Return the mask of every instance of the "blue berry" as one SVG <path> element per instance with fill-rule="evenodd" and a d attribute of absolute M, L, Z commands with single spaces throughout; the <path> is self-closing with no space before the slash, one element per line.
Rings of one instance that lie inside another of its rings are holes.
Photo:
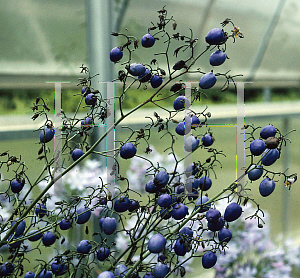
<path fill-rule="evenodd" d="M 128 197 L 124 196 L 119 196 L 121 197 L 117 198 L 114 204 L 114 210 L 117 212 L 124 212 L 129 209 L 130 205 L 130 201 Z"/>
<path fill-rule="evenodd" d="M 178 203 L 174 205 L 172 213 L 172 217 L 176 220 L 179 220 L 184 218 L 188 213 L 188 207 L 185 205 L 181 203 Z"/>
<path fill-rule="evenodd" d="M 202 260 L 202 264 L 205 269 L 211 268 L 212 267 L 216 264 L 217 260 L 217 257 L 215 253 L 211 251 L 208 251 L 203 255 Z"/>
<path fill-rule="evenodd" d="M 116 62 L 120 60 L 123 56 L 123 51 L 119 48 L 117 47 L 115 47 L 111 50 L 110 55 L 110 59 L 112 62 Z"/>
<path fill-rule="evenodd" d="M 97 253 L 97 257 L 99 261 L 103 261 L 107 259 L 108 258 L 110 254 L 110 250 L 108 248 L 104 247 L 100 247 L 100 248 Z"/>
<path fill-rule="evenodd" d="M 84 224 L 90 219 L 91 215 L 91 210 L 89 208 L 85 207 L 81 207 L 76 210 L 76 217 L 77 215 L 76 223 L 79 224 Z"/>
<path fill-rule="evenodd" d="M 45 246 L 49 246 L 53 244 L 55 243 L 53 242 L 55 242 L 57 238 L 55 234 L 49 231 L 45 232 L 45 233 L 42 238 L 42 241 Z"/>
<path fill-rule="evenodd" d="M 43 204 L 37 204 L 35 210 L 35 214 L 41 218 L 47 214 L 47 209 L 45 205 Z"/>
<path fill-rule="evenodd" d="M 184 96 L 178 96 L 175 100 L 173 106 L 176 111 L 181 109 L 190 107 L 190 101 Z"/>
<path fill-rule="evenodd" d="M 261 163 L 266 166 L 270 166 L 271 165 L 277 160 L 279 156 L 279 152 L 278 149 L 265 149 L 265 150 L 262 154 L 262 156 Z"/>
<path fill-rule="evenodd" d="M 92 247 L 92 243 L 91 245 L 90 241 L 86 240 L 82 240 L 82 242 L 81 240 L 77 246 L 77 252 L 83 254 L 88 254 Z"/>
<path fill-rule="evenodd" d="M 155 175 L 153 182 L 154 182 L 155 186 L 161 187 L 167 185 L 167 184 L 169 180 L 169 174 L 165 171 L 163 170 L 161 171 Z"/>
<path fill-rule="evenodd" d="M 201 190 L 205 191 L 209 190 L 212 185 L 212 180 L 208 177 L 204 176 L 206 177 L 201 177 L 199 183 L 201 184 L 199 185 Z"/>
<path fill-rule="evenodd" d="M 121 147 L 120 152 L 120 156 L 124 159 L 129 159 L 133 157 L 136 153 L 137 149 L 136 148 L 131 142 L 128 142 L 126 143 Z"/>
<path fill-rule="evenodd" d="M 95 95 L 92 93 L 88 94 L 85 98 L 85 101 L 86 105 L 90 105 L 94 106 L 95 105 L 97 100 Z"/>
<path fill-rule="evenodd" d="M 158 205 L 163 208 L 169 207 L 172 203 L 172 197 L 168 194 L 163 194 L 159 196 L 158 201 Z"/>
<path fill-rule="evenodd" d="M 18 180 L 16 179 L 12 181 L 10 186 L 13 193 L 18 193 L 23 189 L 25 182 L 24 180 Z"/>
<path fill-rule="evenodd" d="M 242 213 L 242 208 L 237 203 L 233 202 L 226 207 L 224 215 L 224 219 L 228 222 L 230 222 L 234 221 L 240 217 Z"/>
<path fill-rule="evenodd" d="M 151 34 L 148 34 L 144 35 L 141 41 L 142 46 L 146 48 L 152 47 L 154 45 L 155 41 L 155 40 Z"/>
<path fill-rule="evenodd" d="M 225 222 L 223 217 L 221 217 L 216 221 L 218 222 L 211 223 L 213 222 L 209 222 L 208 225 L 208 229 L 212 231 L 217 231 L 221 230 L 224 226 Z"/>
<path fill-rule="evenodd" d="M 211 204 L 210 203 L 205 205 L 203 205 L 209 201 L 209 198 L 206 196 L 202 196 L 201 198 L 197 199 L 195 208 L 197 209 L 202 206 L 202 208 L 198 211 L 201 213 L 209 210 L 211 206 Z"/>
<path fill-rule="evenodd" d="M 62 219 L 59 225 L 61 230 L 66 230 L 70 228 L 71 226 L 71 222 L 69 220 L 63 219 Z"/>
<path fill-rule="evenodd" d="M 192 135 L 190 136 L 186 139 L 184 143 L 184 147 L 185 151 L 190 152 L 192 152 L 198 147 L 199 143 L 199 139 L 195 137 Z"/>
<path fill-rule="evenodd" d="M 209 72 L 202 76 L 199 82 L 199 87 L 203 89 L 209 89 L 214 86 L 217 80 L 217 79 L 213 73 L 211 72 Z"/>
<path fill-rule="evenodd" d="M 276 133 L 277 132 L 275 127 L 272 125 L 268 125 L 266 126 L 261 130 L 260 134 L 261 138 L 266 139 L 269 137 L 274 137 Z"/>
<path fill-rule="evenodd" d="M 27 239 L 30 241 L 36 241 L 43 237 L 43 233 L 36 230 L 32 230 L 34 231 L 31 231 L 27 234 L 31 236 Z"/>
<path fill-rule="evenodd" d="M 211 146 L 214 142 L 214 137 L 209 133 L 208 133 L 204 135 L 201 140 L 202 140 L 203 145 L 206 147 L 207 147 Z"/>
<path fill-rule="evenodd" d="M 164 237 L 159 233 L 157 233 L 150 238 L 148 242 L 148 250 L 152 253 L 159 253 L 163 251 L 165 247 L 166 241 L 165 237 Z"/>
<path fill-rule="evenodd" d="M 232 232 L 228 229 L 226 228 L 222 228 L 218 233 L 218 238 L 220 242 L 227 242 L 227 243 L 231 240 L 232 236 Z"/>
<path fill-rule="evenodd" d="M 259 165 L 252 165 L 249 169 L 248 174 L 248 178 L 252 181 L 254 181 L 258 179 L 262 176 L 263 172 L 263 168 Z"/>
<path fill-rule="evenodd" d="M 225 36 L 223 32 L 220 28 L 213 28 L 213 29 L 209 31 L 205 38 L 205 40 L 208 44 L 213 45 L 217 45 L 223 43 L 225 40 Z"/>
<path fill-rule="evenodd" d="M 110 235 L 114 233 L 116 229 L 117 225 L 116 219 L 115 218 L 107 217 L 103 220 L 102 224 L 102 228 L 104 232 L 106 235 Z"/>
<path fill-rule="evenodd" d="M 275 187 L 275 182 L 267 177 L 268 178 L 266 178 L 260 183 L 259 187 L 259 191 L 261 195 L 261 196 L 266 197 L 268 196 L 274 191 Z"/>
<path fill-rule="evenodd" d="M 210 64 L 213 66 L 218 66 L 224 63 L 226 59 L 227 56 L 226 55 L 223 51 L 219 50 L 218 50 L 214 52 L 213 52 L 210 57 Z"/>
<path fill-rule="evenodd" d="M 150 80 L 152 76 L 152 75 L 149 69 L 145 68 L 147 69 L 145 71 L 142 75 L 138 76 L 138 80 L 142 83 L 144 83 Z"/>
<path fill-rule="evenodd" d="M 218 210 L 214 209 L 209 209 L 206 213 L 206 218 L 209 223 L 216 223 L 219 219 L 221 216 L 220 212 Z"/>
<path fill-rule="evenodd" d="M 265 144 L 263 140 L 259 139 L 257 139 L 253 140 L 250 144 L 250 151 L 254 156 L 258 156 L 261 155 L 264 151 L 266 147 L 265 148 Z"/>
<path fill-rule="evenodd" d="M 55 132 L 55 129 L 53 127 L 49 128 L 50 127 L 45 126 L 44 130 L 41 130 L 40 137 L 40 143 L 46 143 L 52 140 L 54 136 Z"/>
<path fill-rule="evenodd" d="M 153 75 L 150 81 L 150 83 L 152 87 L 153 88 L 157 88 L 162 84 L 163 80 L 160 76 L 156 75 Z"/>
<path fill-rule="evenodd" d="M 140 76 L 144 74 L 146 70 L 145 66 L 141 64 L 136 63 L 132 63 L 134 64 L 131 64 L 128 70 L 131 75 L 136 76 Z"/>
<path fill-rule="evenodd" d="M 75 148 L 72 153 L 72 159 L 75 161 L 81 157 L 84 153 L 81 149 L 77 148 Z"/>

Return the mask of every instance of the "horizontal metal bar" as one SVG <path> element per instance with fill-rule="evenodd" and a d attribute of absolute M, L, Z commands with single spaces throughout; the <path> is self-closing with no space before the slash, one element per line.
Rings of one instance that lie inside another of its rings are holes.
<path fill-rule="evenodd" d="M 270 119 L 286 117 L 300 117 L 300 101 L 293 102 L 259 103 L 245 104 L 245 118 L 247 122 L 258 119 Z M 0 116 L 0 140 L 10 140 L 13 138 L 36 138 L 40 134 L 33 131 L 43 126 L 44 122 L 40 121 L 38 122 L 30 120 L 30 116 L 20 116 L 6 115 L 4 116 Z M 208 120 L 210 125 L 220 125 L 224 126 L 228 125 L 235 126 L 236 122 L 237 110 L 236 104 L 231 104 L 227 105 L 209 105 L 207 111 L 211 112 L 212 117 Z M 168 118 L 169 114 L 165 111 L 161 111 L 154 109 L 141 109 L 135 114 L 133 114 L 123 120 L 121 126 L 126 125 L 136 128 L 140 128 L 151 121 L 145 117 L 149 116 L 152 118 L 155 110 L 162 119 Z M 196 112 L 200 112 L 204 110 L 206 106 L 192 106 L 192 110 Z M 185 117 L 180 112 L 174 119 L 180 122 Z M 83 113 L 78 115 L 78 118 L 85 118 L 86 114 Z M 116 113 L 116 118 L 120 117 L 118 111 Z"/>

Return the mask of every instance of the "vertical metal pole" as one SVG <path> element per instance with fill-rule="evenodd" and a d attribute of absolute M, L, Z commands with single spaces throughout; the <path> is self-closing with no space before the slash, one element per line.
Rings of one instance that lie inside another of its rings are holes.
<path fill-rule="evenodd" d="M 108 186 L 107 187 L 108 191 L 112 194 L 112 197 L 114 194 L 114 187 L 115 173 L 114 169 L 115 163 L 114 158 L 115 152 L 113 151 L 115 148 L 115 127 L 114 129 L 107 133 L 107 158 L 106 162 L 107 170 L 107 182 Z M 115 83 L 113 82 L 107 82 L 107 101 L 108 105 L 107 112 L 107 129 L 114 127 L 115 119 L 115 105 L 114 100 L 115 94 L 114 96 Z"/>
<path fill-rule="evenodd" d="M 64 83 L 71 83 L 68 81 L 61 81 L 53 82 L 50 81 L 45 83 L 54 83 L 55 85 L 55 108 L 54 106 L 55 120 L 54 124 L 55 128 L 54 147 L 55 166 L 54 173 L 54 178 L 58 176 L 61 173 L 62 169 L 62 159 L 61 154 L 62 150 L 62 146 L 61 129 L 62 125 L 61 112 L 62 106 L 61 97 L 62 99 L 61 92 L 61 84 Z M 53 194 L 58 196 L 62 194 L 62 177 L 55 182 L 54 187 L 50 188 L 48 192 L 49 194 Z"/>
<path fill-rule="evenodd" d="M 88 48 L 89 67 L 91 75 L 99 74 L 92 82 L 92 87 L 100 91 L 103 97 L 106 98 L 107 94 L 107 89 L 106 84 L 100 82 L 108 82 L 113 80 L 113 63 L 110 61 L 109 54 L 112 48 L 112 36 L 111 36 L 113 20 L 113 8 L 112 10 L 113 1 L 109 0 L 87 0 L 87 32 L 88 38 L 87 42 Z M 106 131 L 106 125 L 99 125 L 95 130 L 94 134 L 91 141 L 95 142 L 97 138 Z M 106 149 L 106 142 L 104 141 L 95 149 L 98 151 Z M 97 156 L 97 159 L 101 161 L 105 168 L 106 158 Z"/>
<path fill-rule="evenodd" d="M 236 172 L 237 178 L 242 177 L 240 181 L 238 182 L 237 187 L 237 193 L 240 195 L 247 196 L 247 194 L 245 190 L 244 191 L 245 180 L 245 176 L 244 178 L 245 172 L 245 132 L 244 128 L 245 122 L 245 112 L 244 93 L 244 89 L 245 83 L 253 83 L 249 81 L 250 82 L 232 82 L 236 84 L 237 92 L 237 115 L 236 138 Z"/>
<path fill-rule="evenodd" d="M 203 14 L 200 18 L 201 22 L 200 20 L 199 29 L 195 32 L 196 37 L 202 38 L 203 36 L 204 30 L 206 26 L 206 24 L 210 15 L 210 13 L 215 3 L 215 0 L 208 0 L 203 12 Z"/>
<path fill-rule="evenodd" d="M 107 97 L 107 84 L 100 82 L 109 82 L 113 80 L 113 64 L 110 60 L 110 52 L 113 47 L 113 40 L 111 35 L 113 20 L 113 5 L 114 1 L 108 0 L 86 0 L 87 16 L 87 38 L 89 67 L 91 76 L 99 74 L 92 82 L 92 87 L 100 91 L 105 100 Z M 107 124 L 95 127 L 94 135 L 91 139 L 93 144 L 107 129 Z M 106 151 L 106 141 L 104 140 L 96 147 L 96 151 Z M 95 232 L 99 232 L 98 218 L 93 217 L 93 229 Z M 106 167 L 106 158 L 97 156 L 96 159 L 101 161 L 102 167 Z M 112 242 L 112 237 L 109 237 L 108 244 Z M 94 238 L 94 240 L 100 240 L 100 236 L 99 238 Z M 96 273 L 92 274 L 96 277 Z"/>
<path fill-rule="evenodd" d="M 271 100 L 271 94 L 272 92 L 270 87 L 265 87 L 263 90 L 263 97 L 265 102 L 270 102 Z"/>
<path fill-rule="evenodd" d="M 185 96 L 187 100 L 185 100 L 185 127 L 184 144 L 185 146 L 187 138 L 192 135 L 192 130 L 191 125 L 192 127 L 191 118 L 190 108 L 189 104 L 193 105 L 192 104 L 191 91 L 193 82 L 194 83 L 198 83 L 198 81 L 192 81 L 188 82 L 185 82 Z M 184 161 L 184 169 L 187 169 L 188 165 L 190 165 L 193 161 L 192 154 L 185 158 Z M 186 186 L 185 189 L 186 193 L 192 194 L 192 191 L 190 187 L 189 190 Z M 186 185 L 187 176 L 187 174 L 184 181 Z M 192 174 L 185 173 L 188 174 L 189 176 Z M 184 152 L 185 154 L 186 156 L 186 152 Z"/>
<path fill-rule="evenodd" d="M 283 193 L 282 196 L 283 207 L 282 216 L 282 227 L 284 238 L 285 239 L 286 239 L 289 233 L 289 220 L 290 216 L 289 212 L 290 206 L 289 204 L 290 200 L 290 193 L 287 189 L 286 187 L 282 186 Z M 290 165 L 289 158 L 289 144 L 287 144 L 282 153 L 283 161 L 283 167 L 282 171 L 286 173 L 288 175 L 288 169 Z M 290 129 L 290 121 L 288 116 L 287 116 L 283 118 L 283 134 L 286 134 Z"/>
<path fill-rule="evenodd" d="M 278 3 L 277 7 L 273 16 L 271 19 L 269 24 L 264 34 L 263 35 L 256 55 L 250 70 L 249 75 L 247 80 L 253 80 L 255 77 L 257 71 L 261 63 L 270 41 L 280 17 L 281 12 L 286 1 L 287 0 L 279 0 Z"/>
<path fill-rule="evenodd" d="M 192 135 L 191 122 L 191 117 L 190 108 L 189 104 L 191 103 L 191 90 L 192 82 L 186 82 L 185 85 L 185 98 L 186 96 L 185 105 L 185 129 L 184 142 L 184 146 L 186 145 L 186 141 L 188 137 Z M 188 165 L 190 165 L 192 162 L 192 154 L 185 158 L 184 161 L 184 169 L 187 169 Z M 192 193 L 192 188 L 187 189 L 189 188 L 186 185 L 185 187 L 185 191 L 187 191 L 187 193 Z M 188 152 L 184 151 L 184 155 L 188 154 Z M 185 177 L 185 185 L 186 183 L 187 177 Z"/>
<path fill-rule="evenodd" d="M 115 22 L 113 26 L 114 26 L 114 30 L 112 31 L 118 32 L 120 31 L 120 27 L 122 23 L 125 13 L 129 3 L 129 0 L 123 0 L 123 3 L 122 1 L 120 9 L 117 15 L 116 16 Z"/>
<path fill-rule="evenodd" d="M 245 139 L 244 122 L 245 113 L 244 94 L 244 83 L 242 82 L 239 82 L 235 83 L 237 87 L 237 116 L 236 137 L 236 164 L 237 178 L 245 173 L 245 142 L 244 144 Z M 245 179 L 246 178 L 242 178 L 242 180 L 238 183 L 240 183 L 242 188 L 244 187 Z"/>
<path fill-rule="evenodd" d="M 88 46 L 89 66 L 91 74 L 100 74 L 98 81 L 111 81 L 113 77 L 113 64 L 110 60 L 109 55 L 110 51 L 112 48 L 112 38 L 111 34 L 112 30 L 113 15 L 113 11 L 112 7 L 113 1 L 109 0 L 87 0 L 87 18 L 88 28 L 87 30 L 88 38 L 87 42 Z M 93 86 L 98 86 L 95 81 Z M 105 84 L 103 87 L 106 88 Z M 99 86 L 101 87 L 101 83 Z"/>

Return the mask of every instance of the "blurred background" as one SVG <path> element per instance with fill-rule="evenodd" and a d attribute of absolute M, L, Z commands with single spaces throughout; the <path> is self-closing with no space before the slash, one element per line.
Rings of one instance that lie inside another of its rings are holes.
<path fill-rule="evenodd" d="M 29 174 L 35 175 L 37 168 L 42 167 L 36 159 L 38 132 L 32 132 L 41 126 L 41 122 L 33 122 L 30 107 L 38 95 L 49 99 L 49 107 L 54 107 L 54 85 L 46 82 L 62 81 L 69 82 L 62 84 L 62 107 L 67 114 L 77 109 L 78 99 L 72 95 L 80 93 L 81 88 L 77 86 L 81 64 L 90 67 L 91 75 L 99 73 L 91 85 L 105 93 L 105 89 L 97 81 L 109 81 L 115 78 L 121 66 L 112 64 L 109 59 L 109 53 L 112 48 L 123 43 L 122 39 L 110 36 L 111 31 L 125 33 L 141 39 L 151 25 L 151 21 L 156 22 L 158 13 L 165 5 L 169 17 L 173 16 L 178 25 L 176 32 L 190 34 L 190 27 L 193 31 L 193 37 L 199 39 L 195 51 L 200 52 L 206 48 L 204 37 L 212 28 L 221 27 L 220 23 L 227 18 L 231 19 L 244 35 L 243 39 L 237 39 L 235 43 L 228 41 L 226 53 L 230 59 L 216 70 L 224 73 L 231 69 L 231 75 L 243 74 L 236 81 L 252 81 L 245 85 L 245 123 L 263 127 L 271 123 L 285 133 L 293 129 L 297 130 L 289 135 L 293 143 L 284 150 L 282 159 L 276 165 L 278 171 L 299 172 L 300 158 L 299 141 L 300 121 L 300 2 L 295 0 L 253 0 L 249 1 L 229 0 L 101 0 L 54 0 L 50 1 L 32 0 L 0 1 L 0 24 L 2 28 L 0 35 L 0 152 L 11 150 L 25 158 L 29 168 Z M 233 86 L 225 92 L 219 91 L 225 82 L 218 81 L 214 88 L 206 92 L 208 98 L 204 98 L 192 108 L 201 111 L 208 105 L 213 116 L 209 122 L 210 127 L 216 139 L 215 147 L 222 149 L 227 156 L 223 163 L 212 191 L 216 192 L 221 188 L 234 180 L 236 176 L 236 92 Z M 275 192 L 268 199 L 259 196 L 257 183 L 253 185 L 253 192 L 262 208 L 270 213 L 271 234 L 274 239 L 281 234 L 299 243 L 300 218 L 298 214 L 300 188 L 297 182 L 289 192 L 280 179 L 277 184 Z M 152 91 L 140 93 L 134 88 L 128 93 L 124 107 L 129 110 L 140 103 Z M 148 63 L 153 59 L 154 50 L 140 49 L 133 54 L 133 62 Z M 124 124 L 137 128 L 142 128 L 141 121 L 145 115 L 154 115 L 150 106 L 139 115 L 128 119 Z M 210 53 L 206 53 L 197 63 L 201 70 L 206 72 L 212 69 L 208 62 Z M 126 138 L 126 132 L 116 129 L 116 135 L 118 139 Z M 200 76 L 193 75 L 184 77 L 189 81 L 199 80 Z M 177 61 L 171 48 L 170 53 L 171 65 Z M 167 143 L 156 148 L 162 154 Z M 159 65 L 166 70 L 166 63 L 162 60 Z M 162 94 L 169 94 L 168 87 Z M 171 108 L 173 103 L 164 103 Z M 81 107 L 80 112 L 84 114 L 85 110 Z M 184 53 L 179 59 L 186 58 Z"/>

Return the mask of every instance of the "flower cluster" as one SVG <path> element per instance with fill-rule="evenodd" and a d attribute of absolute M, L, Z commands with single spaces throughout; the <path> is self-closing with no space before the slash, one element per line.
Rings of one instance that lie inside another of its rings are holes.
<path fill-rule="evenodd" d="M 248 217 L 254 214 L 255 210 L 251 204 L 249 204 L 243 207 L 243 216 L 229 226 L 234 235 L 231 240 L 228 247 L 224 249 L 218 257 L 218 261 L 214 267 L 216 271 L 215 278 L 248 278 L 263 277 L 267 278 L 282 277 L 290 278 L 292 269 L 300 268 L 300 246 L 294 243 L 293 239 L 286 239 L 283 243 L 279 234 L 278 244 L 271 239 L 269 215 L 266 211 L 264 219 L 266 226 L 262 229 L 257 227 L 257 220 Z M 225 207 L 227 202 L 223 200 L 216 205 L 221 209 Z"/>

